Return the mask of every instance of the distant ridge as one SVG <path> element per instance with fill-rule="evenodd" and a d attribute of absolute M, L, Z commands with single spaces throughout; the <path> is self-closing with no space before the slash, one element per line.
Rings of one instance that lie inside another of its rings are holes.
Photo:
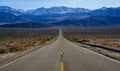
<path fill-rule="evenodd" d="M 6 6 L 0 6 L 0 12 L 10 13 L 16 15 L 16 16 L 28 14 L 26 15 L 42 15 L 57 14 L 65 14 L 69 13 L 67 14 L 72 13 L 85 13 L 93 15 L 112 15 L 113 14 L 115 16 L 119 15 L 120 17 L 120 7 L 113 8 L 111 7 L 109 8 L 105 7 L 93 10 L 91 10 L 83 8 L 75 8 L 62 6 L 54 7 L 47 8 L 41 7 L 34 10 L 28 10 L 16 9 Z"/>
<path fill-rule="evenodd" d="M 48 27 L 52 27 L 53 25 L 47 23 L 43 23 L 31 22 L 27 22 L 25 23 L 18 23 L 8 24 L 0 25 L 0 27 L 13 28 L 41 28 Z"/>
<path fill-rule="evenodd" d="M 105 7 L 93 10 L 86 9 L 82 8 L 74 8 L 62 6 L 57 7 L 45 8 L 44 7 L 38 8 L 34 10 L 29 10 L 25 11 L 21 9 L 16 9 L 6 6 L 0 6 L 0 27 L 4 27 L 13 28 L 17 27 L 22 28 L 37 28 L 46 27 L 63 26 L 87 26 L 85 27 L 92 26 L 97 26 L 95 27 L 104 26 L 115 26 L 120 25 L 120 7 L 112 8 L 107 8 Z M 8 23 L 6 24 L 3 23 Z"/>
<path fill-rule="evenodd" d="M 58 26 L 65 27 L 110 27 L 115 26 L 120 27 L 120 19 L 119 21 L 120 17 L 115 17 L 105 16 L 107 17 L 103 16 L 97 16 L 95 17 L 91 17 L 82 19 L 70 20 L 65 20 L 57 22 L 50 23 L 46 23 L 32 22 L 20 23 L 6 24 L 0 25 L 0 27 L 11 28 L 40 28 L 55 27 L 60 27 Z"/>

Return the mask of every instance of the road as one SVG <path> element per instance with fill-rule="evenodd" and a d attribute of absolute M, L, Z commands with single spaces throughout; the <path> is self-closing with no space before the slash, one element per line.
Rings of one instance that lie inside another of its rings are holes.
<path fill-rule="evenodd" d="M 63 36 L 60 29 L 60 33 L 58 39 L 50 44 L 49 44 L 30 53 L 23 57 L 18 60 L 14 61 L 3 66 L 4 67 L 0 69 L 0 71 L 120 71 L 120 62 L 113 60 L 102 55 L 89 50 L 85 48 L 79 46 L 75 44 L 70 41 L 66 40 Z"/>

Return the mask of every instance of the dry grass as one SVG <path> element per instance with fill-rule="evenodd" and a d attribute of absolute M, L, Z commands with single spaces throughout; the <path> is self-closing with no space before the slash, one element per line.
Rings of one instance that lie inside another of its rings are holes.
<path fill-rule="evenodd" d="M 30 48 L 36 46 L 43 44 L 48 41 L 52 40 L 54 38 L 58 35 L 58 31 L 55 31 L 58 29 L 1 29 L 0 32 L 0 53 L 6 53 L 11 52 L 22 51 Z"/>
<path fill-rule="evenodd" d="M 89 41 L 92 43 L 98 44 L 111 46 L 116 47 L 120 47 L 120 40 L 118 41 L 114 40 L 110 40 L 100 39 L 90 39 Z"/>
<path fill-rule="evenodd" d="M 47 37 L 47 36 L 45 36 L 41 38 L 33 38 L 31 39 L 30 37 L 29 39 L 27 38 L 27 39 L 20 39 L 20 41 L 19 40 L 16 41 L 16 40 L 7 41 L 3 43 L 2 46 L 4 46 L 4 48 L 2 48 L 0 49 L 0 53 L 16 52 L 16 51 L 21 51 L 29 48 L 33 46 L 37 46 L 45 43 L 46 41 L 48 41 L 54 38 L 53 37 Z M 17 41 L 19 41 L 18 43 Z M 6 47 L 6 48 L 5 47 Z"/>
<path fill-rule="evenodd" d="M 111 28 L 107 29 L 106 28 L 102 29 L 104 28 L 99 29 L 95 28 L 97 29 L 92 28 L 88 29 L 90 28 L 86 29 L 85 28 L 81 29 L 77 28 L 77 29 L 75 28 L 73 29 L 64 29 L 64 35 L 67 39 L 72 41 L 75 42 L 79 43 L 84 42 L 84 43 L 86 42 L 95 44 L 99 44 L 105 46 L 107 48 L 113 49 L 116 50 L 120 50 L 120 29 L 116 28 L 112 28 L 111 30 Z M 92 46 L 81 44 L 82 45 L 79 45 L 83 47 L 99 53 L 104 55 L 115 59 L 120 60 L 120 53 L 112 52 L 108 50 L 100 48 L 93 48 Z"/>

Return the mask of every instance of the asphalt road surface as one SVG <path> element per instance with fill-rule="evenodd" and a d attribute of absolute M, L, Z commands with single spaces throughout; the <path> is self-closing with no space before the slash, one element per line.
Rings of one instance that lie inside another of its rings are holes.
<path fill-rule="evenodd" d="M 1 67 L 0 71 L 120 71 L 120 62 L 114 60 L 97 53 L 94 52 L 79 46 L 65 39 L 60 30 L 60 33 L 58 39 L 50 44 L 47 45 L 39 49 L 34 51 L 23 57 L 18 60 L 11 62 L 7 64 L 2 67 Z"/>

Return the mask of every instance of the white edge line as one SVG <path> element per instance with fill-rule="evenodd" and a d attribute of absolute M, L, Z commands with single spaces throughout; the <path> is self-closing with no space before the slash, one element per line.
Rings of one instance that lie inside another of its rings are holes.
<path fill-rule="evenodd" d="M 21 57 L 10 62 L 0 67 L 0 70 L 16 62 L 28 56 L 30 54 L 26 54 L 28 55 L 25 55 Z"/>
<path fill-rule="evenodd" d="M 6 64 L 2 66 L 0 66 L 0 70 L 16 62 L 26 57 L 34 52 L 35 51 L 33 51 L 29 53 L 28 51 L 28 54 L 26 54 L 10 62 L 9 62 Z M 45 44 L 48 45 L 50 43 Z M 41 47 L 43 47 L 42 45 Z"/>
<path fill-rule="evenodd" d="M 96 54 L 102 57 L 106 58 L 115 62 L 120 63 L 119 61 L 113 59 L 103 55 L 93 51 L 83 47 L 83 49 L 87 50 L 88 51 Z M 26 55 L 14 60 L 14 61 L 8 63 L 0 67 L 0 70 L 16 62 L 21 59 L 22 59 L 27 56 L 30 54 L 28 54 Z M 75 43 L 78 45 L 80 43 Z M 81 45 L 80 47 L 82 47 Z"/>
<path fill-rule="evenodd" d="M 120 63 L 120 62 L 116 60 L 106 56 L 101 54 L 88 49 L 83 47 L 84 46 L 80 46 L 79 43 L 75 43 L 81 47 L 85 48 L 84 49 L 96 54 L 102 57 L 106 58 L 115 62 Z"/>

